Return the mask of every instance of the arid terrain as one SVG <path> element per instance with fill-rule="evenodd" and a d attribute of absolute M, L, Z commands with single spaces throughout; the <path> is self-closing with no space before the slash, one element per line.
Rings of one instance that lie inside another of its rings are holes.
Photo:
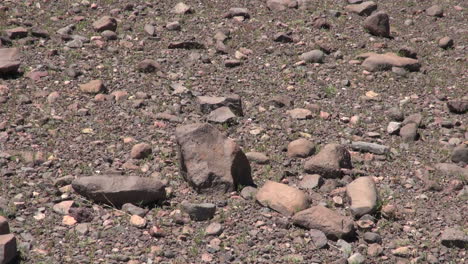
<path fill-rule="evenodd" d="M 398 0 L 388 1 L 330 0 L 0 0 L 0 263 L 246 263 L 467 263 L 468 238 L 468 34 L 467 1 L 455 0 L 434 1 Z"/>

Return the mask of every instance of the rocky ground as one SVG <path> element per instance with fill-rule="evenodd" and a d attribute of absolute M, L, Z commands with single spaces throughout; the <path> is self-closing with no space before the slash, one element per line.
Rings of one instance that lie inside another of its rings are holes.
<path fill-rule="evenodd" d="M 0 208 L 0 263 L 165 263 L 466 263 L 468 242 L 468 123 L 467 52 L 468 28 L 465 2 L 456 0 L 436 1 L 283 0 L 153 1 L 133 0 L 59 1 L 48 0 L 0 1 Z"/>

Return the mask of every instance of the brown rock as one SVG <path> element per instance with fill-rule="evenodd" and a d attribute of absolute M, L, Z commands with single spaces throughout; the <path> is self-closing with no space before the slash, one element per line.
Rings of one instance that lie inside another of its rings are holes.
<path fill-rule="evenodd" d="M 179 3 L 175 5 L 172 12 L 176 14 L 185 14 L 192 13 L 193 11 L 190 6 L 189 6 L 182 2 L 179 2 Z"/>
<path fill-rule="evenodd" d="M 468 112 L 468 99 L 454 99 L 456 100 L 451 100 L 447 102 L 447 106 L 450 112 L 458 114 L 463 114 L 467 112 Z"/>
<path fill-rule="evenodd" d="M 345 8 L 346 11 L 355 13 L 361 16 L 368 16 L 372 14 L 376 9 L 377 11 L 377 5 L 375 2 L 371 1 L 366 1 L 368 2 L 365 2 L 358 4 L 347 5 Z"/>
<path fill-rule="evenodd" d="M 153 72 L 160 69 L 161 67 L 159 63 L 154 60 L 149 59 L 145 59 L 139 63 L 137 67 L 138 71 L 148 73 Z"/>
<path fill-rule="evenodd" d="M 368 30 L 370 34 L 377 36 L 384 37 L 390 37 L 390 31 L 389 16 L 384 12 L 378 12 L 374 14 L 365 19 L 364 23 L 363 25 L 364 29 Z"/>
<path fill-rule="evenodd" d="M 315 152 L 315 144 L 308 140 L 303 138 L 300 138 L 289 143 L 288 145 L 287 152 L 287 156 L 291 158 L 297 158 L 295 157 L 301 158 L 305 158 L 310 156 L 314 154 Z"/>
<path fill-rule="evenodd" d="M 335 178 L 340 177 L 342 173 L 341 169 L 352 169 L 350 154 L 344 146 L 336 144 L 328 144 L 316 155 L 312 157 L 306 161 L 304 166 L 305 172 L 313 174 L 318 174 L 325 178 Z"/>
<path fill-rule="evenodd" d="M 449 37 L 441 37 L 443 38 L 439 39 L 438 44 L 439 47 L 444 49 L 448 49 L 453 47 L 454 43 L 453 39 Z"/>
<path fill-rule="evenodd" d="M 295 0 L 267 0 L 267 4 L 266 2 L 268 9 L 269 9 L 273 11 L 282 11 L 287 9 L 288 8 L 295 8 L 298 6 L 298 2 Z"/>
<path fill-rule="evenodd" d="M 92 94 L 97 94 L 105 91 L 105 87 L 102 80 L 93 80 L 89 82 L 88 83 L 79 85 L 81 91 L 85 93 Z"/>
<path fill-rule="evenodd" d="M 115 31 L 117 28 L 117 21 L 115 18 L 108 16 L 103 16 L 103 17 L 96 21 L 92 24 L 94 30 L 98 32 L 101 32 L 106 30 Z"/>
<path fill-rule="evenodd" d="M 407 124 L 402 127 L 401 128 L 399 133 L 402 138 L 405 142 L 412 142 L 417 140 L 418 136 L 418 135 L 417 131 L 418 127 L 416 123 L 411 123 Z"/>
<path fill-rule="evenodd" d="M 314 206 L 310 208 L 299 212 L 294 215 L 292 219 L 294 224 L 308 229 L 317 229 L 325 233 L 328 239 L 336 240 L 341 238 L 346 237 L 352 234 L 354 230 L 353 221 L 351 218 L 343 216 L 340 214 L 332 210 L 322 206 Z"/>
<path fill-rule="evenodd" d="M 430 16 L 439 17 L 443 17 L 444 10 L 438 5 L 434 5 L 427 9 L 426 10 L 426 14 Z"/>
<path fill-rule="evenodd" d="M 18 27 L 14 28 L 5 30 L 5 34 L 11 39 L 18 39 L 27 37 L 28 33 L 28 30 L 25 28 L 21 27 Z"/>
<path fill-rule="evenodd" d="M 256 200 L 261 204 L 281 213 L 282 215 L 290 216 L 300 211 L 305 209 L 309 206 L 309 202 L 307 197 L 305 193 L 298 189 L 291 187 L 287 185 L 271 181 L 267 181 L 258 191 L 256 195 Z"/>
<path fill-rule="evenodd" d="M 297 108 L 287 111 L 291 118 L 300 120 L 311 119 L 312 117 L 312 113 L 310 110 L 303 108 Z"/>
<path fill-rule="evenodd" d="M 6 218 L 2 216 L 0 216 L 0 235 L 10 234 L 8 233 L 10 233 L 9 226 L 8 222 Z"/>
<path fill-rule="evenodd" d="M 375 53 L 367 53 L 360 56 L 365 58 L 362 65 L 365 69 L 372 72 L 378 71 L 382 71 L 391 70 L 392 67 L 398 67 L 403 68 L 410 71 L 419 71 L 420 67 L 419 61 L 415 59 L 405 57 L 401 57 L 394 53 L 377 54 Z"/>
<path fill-rule="evenodd" d="M 145 143 L 140 143 L 133 146 L 131 151 L 130 156 L 133 159 L 143 159 L 147 157 L 152 153 L 152 149 L 150 145 Z"/>
<path fill-rule="evenodd" d="M 0 263 L 4 264 L 8 263 L 16 257 L 17 253 L 17 244 L 15 236 L 12 234 L 3 234 L 5 235 L 0 235 Z"/>
<path fill-rule="evenodd" d="M 265 154 L 258 152 L 248 152 L 247 154 L 246 152 L 246 157 L 247 157 L 249 161 L 259 164 L 265 164 L 269 163 L 269 158 Z"/>
<path fill-rule="evenodd" d="M 0 48 L 0 75 L 16 74 L 18 71 L 19 67 L 21 63 L 19 60 L 19 49 L 17 48 Z"/>
<path fill-rule="evenodd" d="M 349 184 L 347 185 L 346 190 L 347 196 L 351 199 L 351 204 L 350 208 L 354 216 L 359 217 L 365 214 L 371 213 L 376 207 L 378 198 L 377 191 L 374 181 L 372 177 L 359 177 Z"/>

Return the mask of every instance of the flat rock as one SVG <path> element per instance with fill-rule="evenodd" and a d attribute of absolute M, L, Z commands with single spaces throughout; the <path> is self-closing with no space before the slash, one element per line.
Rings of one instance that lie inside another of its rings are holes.
<path fill-rule="evenodd" d="M 347 195 L 351 201 L 351 205 L 350 207 L 351 211 L 355 217 L 359 217 L 365 214 L 371 213 L 375 208 L 377 204 L 377 199 L 378 199 L 376 186 L 372 177 L 368 176 L 369 177 L 360 177 L 354 180 L 354 181 L 347 185 L 346 190 Z"/>
<path fill-rule="evenodd" d="M 205 47 L 205 45 L 196 41 L 176 41 L 178 42 L 173 42 L 169 43 L 168 48 L 171 49 L 185 49 L 189 50 L 196 49 L 204 49 Z"/>
<path fill-rule="evenodd" d="M 189 6 L 182 2 L 179 2 L 179 3 L 175 5 L 172 11 L 173 13 L 178 14 L 188 14 L 193 12 L 193 11 L 190 6 Z"/>
<path fill-rule="evenodd" d="M 217 123 L 229 123 L 235 120 L 236 116 L 231 110 L 229 107 L 221 107 L 214 110 L 207 116 L 207 120 L 210 122 Z"/>
<path fill-rule="evenodd" d="M 355 13 L 361 16 L 368 16 L 372 14 L 377 8 L 378 7 L 376 3 L 372 1 L 368 1 L 361 3 L 357 4 L 353 4 L 345 6 L 345 10 L 349 12 Z"/>
<path fill-rule="evenodd" d="M 287 149 L 287 156 L 290 158 L 306 158 L 314 154 L 315 152 L 315 148 L 316 148 L 315 144 L 308 140 L 303 138 L 300 138 L 289 143 Z"/>
<path fill-rule="evenodd" d="M 235 94 L 231 94 L 222 97 L 214 96 L 198 96 L 197 99 L 200 106 L 200 111 L 205 114 L 207 114 L 219 108 L 224 107 L 228 107 L 234 113 L 239 116 L 243 116 L 242 104 L 240 96 Z"/>
<path fill-rule="evenodd" d="M 206 227 L 205 232 L 206 235 L 211 236 L 217 236 L 221 234 L 223 230 L 223 228 L 221 224 L 217 222 L 214 222 L 212 223 Z"/>
<path fill-rule="evenodd" d="M 250 18 L 250 13 L 248 9 L 246 8 L 230 8 L 228 12 L 224 15 L 225 18 L 242 17 L 246 19 Z"/>
<path fill-rule="evenodd" d="M 117 21 L 115 18 L 108 16 L 103 16 L 92 24 L 94 30 L 98 32 L 102 32 L 106 30 L 115 31 L 117 28 Z"/>
<path fill-rule="evenodd" d="M 199 123 L 177 127 L 175 134 L 177 142 L 180 162 L 180 169 L 182 177 L 198 192 L 226 192 L 236 190 L 238 185 L 248 186 L 253 184 L 250 165 L 248 159 L 237 144 L 233 140 L 226 137 L 212 125 Z"/>
<path fill-rule="evenodd" d="M 203 221 L 211 219 L 214 215 L 216 210 L 216 206 L 214 204 L 210 203 L 202 203 L 198 204 L 194 203 L 190 203 L 186 201 L 181 202 L 182 210 L 188 214 L 192 220 L 199 221 Z"/>
<path fill-rule="evenodd" d="M 273 40 L 276 42 L 285 43 L 292 43 L 293 41 L 293 39 L 290 34 L 283 32 L 279 32 L 273 36 Z"/>
<path fill-rule="evenodd" d="M 130 157 L 133 159 L 143 159 L 147 157 L 152 153 L 152 149 L 150 145 L 146 143 L 140 143 L 135 145 L 134 145 L 131 150 Z"/>
<path fill-rule="evenodd" d="M 69 212 L 70 208 L 74 205 L 74 201 L 68 200 L 70 201 L 63 201 L 54 205 L 53 208 L 54 212 L 55 212 L 62 215 L 67 215 Z"/>
<path fill-rule="evenodd" d="M 6 36 L 11 39 L 18 39 L 27 37 L 28 33 L 28 31 L 26 28 L 22 27 L 16 27 L 14 28 L 8 29 L 4 31 Z"/>
<path fill-rule="evenodd" d="M 322 63 L 324 58 L 324 52 L 320 50 L 314 50 L 301 54 L 299 58 L 304 61 L 310 63 Z"/>
<path fill-rule="evenodd" d="M 320 186 L 322 184 L 323 180 L 321 176 L 317 174 L 308 174 L 304 175 L 302 180 L 299 183 L 299 187 L 303 189 L 313 189 Z"/>
<path fill-rule="evenodd" d="M 262 205 L 270 208 L 286 216 L 290 216 L 300 211 L 305 209 L 309 206 L 309 202 L 306 194 L 302 191 L 284 184 L 271 181 L 267 181 L 258 191 L 256 195 L 256 200 Z"/>
<path fill-rule="evenodd" d="M 105 91 L 105 87 L 103 81 L 101 80 L 93 80 L 89 82 L 84 84 L 80 84 L 79 87 L 82 92 L 89 94 L 96 94 L 101 93 Z"/>
<path fill-rule="evenodd" d="M 351 157 L 349 153 L 344 146 L 337 144 L 326 144 L 320 152 L 306 161 L 304 167 L 305 172 L 312 174 L 318 174 L 325 178 L 336 178 L 341 177 L 342 173 L 341 169 L 352 169 L 351 161 Z"/>
<path fill-rule="evenodd" d="M 15 74 L 18 72 L 19 66 L 22 64 L 19 60 L 19 49 L 17 48 L 0 48 L 0 75 L 6 75 Z"/>
<path fill-rule="evenodd" d="M 17 244 L 15 236 L 12 234 L 3 234 L 5 235 L 0 235 L 0 263 L 4 264 L 8 263 L 16 257 L 17 253 Z"/>
<path fill-rule="evenodd" d="M 307 109 L 303 108 L 297 108 L 287 111 L 291 118 L 300 120 L 311 119 L 312 117 L 313 116 L 311 111 Z"/>
<path fill-rule="evenodd" d="M 449 227 L 444 230 L 441 236 L 441 244 L 447 247 L 456 247 L 464 249 L 468 246 L 468 235 L 463 230 L 455 228 L 451 228 Z"/>
<path fill-rule="evenodd" d="M 468 112 L 468 99 L 458 99 L 456 100 L 451 100 L 447 102 L 447 106 L 450 112 L 458 114 L 464 114 Z M 1 54 L 0 56 L 1 58 Z"/>
<path fill-rule="evenodd" d="M 273 11 L 283 11 L 289 8 L 295 8 L 298 6 L 298 2 L 295 0 L 267 0 L 267 8 Z"/>
<path fill-rule="evenodd" d="M 265 154 L 258 152 L 250 152 L 246 153 L 246 156 L 249 161 L 259 164 L 265 164 L 269 163 L 269 158 Z"/>
<path fill-rule="evenodd" d="M 408 142 L 412 142 L 417 140 L 418 136 L 418 131 L 417 133 L 418 127 L 416 123 L 410 123 L 405 125 L 400 129 L 399 133 L 403 140 L 403 141 Z"/>
<path fill-rule="evenodd" d="M 384 155 L 390 151 L 390 148 L 387 146 L 369 142 L 357 141 L 353 142 L 352 141 L 351 148 L 354 150 L 364 152 L 368 152 L 380 155 Z"/>
<path fill-rule="evenodd" d="M 328 240 L 324 232 L 321 231 L 316 229 L 312 229 L 308 231 L 312 243 L 316 249 L 320 249 L 326 247 L 328 243 Z"/>
<path fill-rule="evenodd" d="M 375 36 L 384 37 L 390 37 L 390 30 L 389 17 L 386 13 L 381 11 L 373 14 L 365 19 L 363 26 L 369 33 Z"/>
<path fill-rule="evenodd" d="M 419 61 L 416 59 L 404 57 L 401 57 L 394 53 L 390 53 L 380 54 L 374 53 L 366 53 L 359 56 L 365 59 L 362 64 L 365 69 L 372 72 L 379 71 L 385 71 L 390 70 L 394 67 L 398 67 L 403 68 L 409 71 L 419 71 L 420 67 L 421 67 Z"/>
<path fill-rule="evenodd" d="M 467 145 L 463 144 L 457 147 L 453 150 L 451 158 L 452 162 L 457 163 L 464 162 L 462 163 L 468 164 L 468 149 Z"/>
<path fill-rule="evenodd" d="M 9 234 L 10 232 L 9 226 L 8 222 L 6 218 L 2 216 L 0 216 L 0 235 L 2 235 Z"/>
<path fill-rule="evenodd" d="M 141 217 L 144 217 L 148 211 L 147 209 L 144 209 L 140 207 L 134 205 L 130 203 L 126 203 L 122 205 L 122 211 L 126 212 L 132 215 L 137 215 Z"/>
<path fill-rule="evenodd" d="M 433 166 L 438 170 L 438 171 L 450 177 L 451 178 L 456 179 L 461 177 L 465 179 L 468 179 L 468 168 L 464 168 L 450 163 L 438 163 Z"/>
<path fill-rule="evenodd" d="M 134 176 L 117 176 L 99 175 L 97 176 L 82 177 L 75 179 L 72 183 L 73 189 L 79 194 L 85 197 L 93 200 L 97 202 L 106 203 L 118 207 L 126 203 L 140 204 L 141 203 L 145 204 L 157 202 L 166 199 L 165 185 L 154 178 L 146 178 Z"/>
<path fill-rule="evenodd" d="M 442 7 L 438 5 L 434 5 L 426 9 L 426 14 L 430 16 L 439 17 L 443 17 L 444 13 L 444 11 Z"/>
<path fill-rule="evenodd" d="M 314 206 L 310 208 L 299 212 L 294 215 L 292 219 L 294 224 L 307 229 L 316 229 L 322 231 L 326 235 L 328 239 L 335 240 L 351 235 L 354 231 L 353 221 L 350 217 L 343 216 L 337 212 L 322 206 Z"/>

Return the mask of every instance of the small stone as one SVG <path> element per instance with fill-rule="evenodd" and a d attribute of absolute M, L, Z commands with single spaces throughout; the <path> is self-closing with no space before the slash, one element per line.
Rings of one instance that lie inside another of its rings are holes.
<path fill-rule="evenodd" d="M 172 12 L 176 14 L 185 14 L 192 13 L 192 11 L 191 7 L 182 2 L 179 2 L 179 3 L 175 5 Z"/>
<path fill-rule="evenodd" d="M 207 120 L 210 122 L 215 123 L 222 123 L 220 124 L 226 123 L 230 123 L 234 121 L 236 117 L 236 116 L 229 107 L 227 107 L 223 106 L 214 110 L 207 116 Z"/>
<path fill-rule="evenodd" d="M 438 43 L 439 47 L 444 49 L 448 49 L 453 47 L 454 43 L 453 39 L 452 39 L 449 37 L 444 37 L 442 38 L 438 41 Z"/>
<path fill-rule="evenodd" d="M 71 216 L 67 215 L 65 215 L 62 220 L 62 224 L 69 226 L 75 225 L 77 222 L 75 218 Z"/>
<path fill-rule="evenodd" d="M 116 40 L 118 38 L 117 34 L 113 31 L 109 30 L 104 30 L 101 34 L 102 37 L 107 40 Z"/>
<path fill-rule="evenodd" d="M 453 150 L 451 158 L 452 162 L 457 163 L 464 162 L 462 163 L 468 164 L 468 146 L 464 144 L 463 144 L 458 147 L 457 147 Z"/>
<path fill-rule="evenodd" d="M 131 151 L 130 156 L 133 159 L 143 159 L 147 157 L 152 153 L 152 149 L 150 145 L 145 143 L 140 143 L 133 146 Z"/>
<path fill-rule="evenodd" d="M 368 30 L 370 34 L 381 37 L 390 37 L 390 31 L 389 16 L 384 12 L 380 11 L 372 15 L 365 19 L 363 27 L 364 27 L 364 29 Z"/>
<path fill-rule="evenodd" d="M 468 99 L 454 99 L 456 100 L 451 100 L 447 102 L 447 106 L 450 112 L 458 114 L 463 114 L 468 112 Z"/>
<path fill-rule="evenodd" d="M 364 241 L 366 241 L 368 243 L 381 243 L 381 236 L 379 234 L 371 232 L 366 232 L 363 237 Z"/>
<path fill-rule="evenodd" d="M 66 215 L 68 214 L 70 209 L 74 204 L 74 202 L 72 201 L 64 201 L 54 205 L 53 208 L 54 211 L 59 214 Z"/>
<path fill-rule="evenodd" d="M 247 186 L 243 188 L 241 192 L 241 197 L 247 200 L 251 200 L 255 198 L 257 191 L 257 189 L 253 187 L 249 186 Z"/>
<path fill-rule="evenodd" d="M 396 122 L 392 121 L 391 123 L 390 121 L 387 127 L 387 133 L 391 135 L 397 134 L 399 132 L 401 125 L 401 123 L 400 122 Z"/>
<path fill-rule="evenodd" d="M 346 192 L 348 196 L 351 200 L 351 206 L 350 208 L 353 214 L 358 217 L 372 212 L 375 208 L 377 204 L 377 190 L 374 181 L 372 177 L 359 177 L 349 184 L 348 184 L 346 188 Z"/>
<path fill-rule="evenodd" d="M 265 164 L 269 163 L 269 158 L 265 154 L 258 152 L 250 152 L 246 153 L 246 156 L 249 161 L 259 164 Z"/>
<path fill-rule="evenodd" d="M 381 245 L 377 244 L 372 244 L 368 247 L 367 251 L 367 255 L 371 257 L 376 257 L 382 254 L 383 253 L 383 249 Z"/>
<path fill-rule="evenodd" d="M 106 30 L 115 31 L 117 27 L 117 20 L 114 18 L 109 16 L 105 16 L 96 21 L 92 24 L 94 30 L 98 32 L 101 32 Z"/>
<path fill-rule="evenodd" d="M 417 140 L 418 136 L 417 130 L 418 128 L 416 123 L 410 123 L 405 125 L 401 128 L 399 133 L 403 140 L 403 141 L 408 142 L 412 142 Z"/>
<path fill-rule="evenodd" d="M 79 234 L 86 235 L 89 231 L 89 224 L 87 223 L 82 223 L 78 224 L 75 228 L 75 229 Z"/>
<path fill-rule="evenodd" d="M 146 59 L 142 61 L 137 65 L 137 70 L 141 72 L 148 73 L 153 72 L 160 69 L 161 67 L 155 60 L 147 59 Z"/>
<path fill-rule="evenodd" d="M 181 26 L 179 22 L 177 21 L 173 21 L 175 22 L 170 22 L 166 24 L 166 29 L 172 31 L 177 31 L 181 29 Z"/>
<path fill-rule="evenodd" d="M 310 239 L 311 237 L 311 241 L 317 250 L 325 247 L 328 243 L 328 240 L 324 232 L 321 231 L 316 229 L 312 229 L 308 231 L 309 235 Z"/>
<path fill-rule="evenodd" d="M 354 253 L 354 254 L 350 256 L 347 260 L 348 264 L 360 264 L 365 263 L 365 257 L 359 253 Z"/>
<path fill-rule="evenodd" d="M 217 236 L 221 234 L 223 230 L 222 226 L 221 224 L 217 222 L 212 222 L 205 230 L 205 234 L 209 236 Z"/>
<path fill-rule="evenodd" d="M 275 42 L 286 43 L 292 43 L 293 41 L 292 37 L 288 34 L 283 32 L 281 32 L 274 35 L 273 39 Z"/>
<path fill-rule="evenodd" d="M 313 50 L 302 54 L 299 58 L 304 61 L 310 63 L 321 63 L 323 62 L 324 54 L 321 50 Z"/>
<path fill-rule="evenodd" d="M 89 82 L 88 83 L 79 85 L 81 91 L 85 93 L 92 94 L 97 94 L 103 92 L 105 89 L 105 87 L 102 81 L 100 80 L 93 80 Z"/>
<path fill-rule="evenodd" d="M 306 194 L 302 191 L 293 187 L 280 183 L 271 181 L 267 181 L 258 191 L 256 195 L 256 200 L 262 205 L 270 208 L 284 215 L 289 216 L 293 215 L 295 213 L 305 209 L 309 206 L 309 202 Z"/>
<path fill-rule="evenodd" d="M 401 257 L 406 258 L 411 256 L 411 251 L 409 247 L 405 246 L 404 247 L 400 247 L 393 250 L 392 249 L 392 254 L 398 257 Z"/>
<path fill-rule="evenodd" d="M 372 1 L 368 1 L 361 3 L 363 1 L 357 1 L 353 3 L 351 4 L 353 5 L 347 5 L 345 8 L 346 11 L 355 13 L 361 16 L 368 16 L 372 14 L 377 8 L 378 7 L 376 3 Z"/>
<path fill-rule="evenodd" d="M 426 9 L 426 14 L 430 16 L 439 17 L 443 17 L 444 11 L 439 5 L 434 5 Z"/>
<path fill-rule="evenodd" d="M 132 215 L 137 215 L 141 217 L 144 217 L 148 211 L 148 210 L 142 208 L 134 205 L 130 203 L 127 203 L 122 205 L 122 211 L 129 213 Z"/>
<path fill-rule="evenodd" d="M 9 263 L 16 257 L 17 253 L 17 242 L 15 236 L 12 234 L 2 234 L 4 235 L 0 235 L 0 263 L 4 264 Z"/>
<path fill-rule="evenodd" d="M 357 151 L 368 152 L 373 153 L 379 155 L 383 155 L 389 152 L 390 150 L 391 149 L 387 146 L 374 143 L 358 141 L 354 142 L 352 142 L 351 147 L 352 149 Z"/>
<path fill-rule="evenodd" d="M 456 247 L 464 249 L 466 249 L 468 245 L 468 235 L 462 230 L 454 228 L 446 228 L 443 232 L 441 236 L 441 244 L 447 247 Z"/>
<path fill-rule="evenodd" d="M 323 182 L 323 180 L 320 175 L 316 174 L 306 174 L 303 178 L 299 183 L 299 187 L 303 189 L 313 189 L 320 186 Z"/>
<path fill-rule="evenodd" d="M 216 210 L 216 206 L 214 204 L 210 203 L 204 203 L 198 204 L 190 203 L 184 200 L 181 204 L 183 211 L 185 211 L 189 215 L 192 220 L 199 221 L 203 221 L 211 219 L 214 215 Z"/>
<path fill-rule="evenodd" d="M 290 158 L 306 158 L 314 154 L 315 152 L 315 144 L 306 139 L 302 138 L 289 142 L 287 150 L 287 156 Z"/>
<path fill-rule="evenodd" d="M 300 120 L 311 119 L 312 117 L 312 113 L 310 110 L 302 108 L 295 108 L 295 109 L 287 111 L 287 112 L 291 117 L 291 118 Z"/>
<path fill-rule="evenodd" d="M 130 219 L 130 223 L 131 225 L 140 229 L 145 228 L 147 223 L 146 219 L 145 219 L 140 216 L 136 215 L 132 215 Z"/>

